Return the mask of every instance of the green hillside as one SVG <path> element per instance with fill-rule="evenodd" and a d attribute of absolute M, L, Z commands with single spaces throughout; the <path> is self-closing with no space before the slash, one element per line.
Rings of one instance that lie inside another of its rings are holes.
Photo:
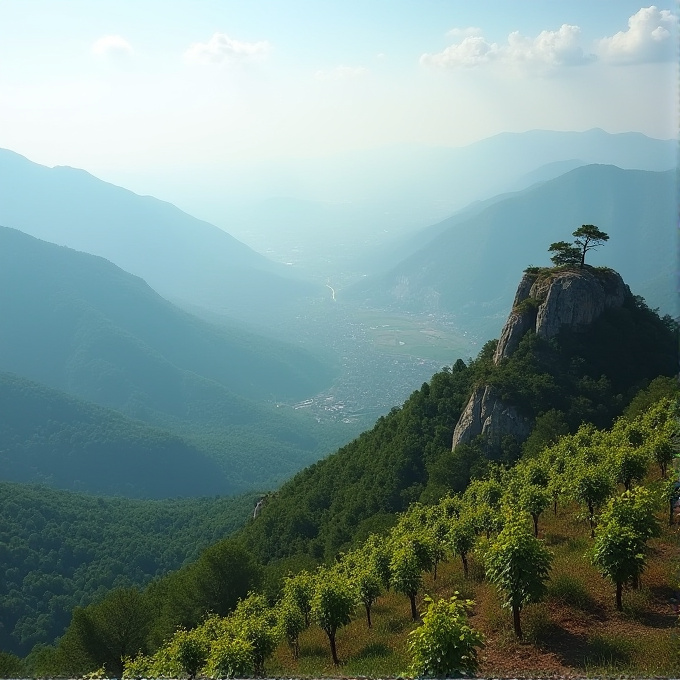
<path fill-rule="evenodd" d="M 0 479 L 5 481 L 41 483 L 60 489 L 139 498 L 162 498 L 217 495 L 229 492 L 233 486 L 218 463 L 177 436 L 130 419 L 115 411 L 94 405 L 12 374 L 0 373 Z"/>
<path fill-rule="evenodd" d="M 579 224 L 594 224 L 611 236 L 607 246 L 590 258 L 593 264 L 605 263 L 620 273 L 633 290 L 644 296 L 652 307 L 661 307 L 663 313 L 677 315 L 677 298 L 673 274 L 675 264 L 675 173 L 620 169 L 614 166 L 591 165 L 577 168 L 556 178 L 499 200 L 495 198 L 470 208 L 417 234 L 408 244 L 411 254 L 385 273 L 365 279 L 342 293 L 342 298 L 366 303 L 379 308 L 453 313 L 459 324 L 475 331 L 484 338 L 498 334 L 512 300 L 516 282 L 516 272 L 524 268 L 527 262 L 537 265 L 548 264 L 547 244 L 565 239 Z"/>
<path fill-rule="evenodd" d="M 448 490 L 463 491 L 472 477 L 483 473 L 489 462 L 481 446 L 463 445 L 451 451 L 452 433 L 474 385 L 492 384 L 505 402 L 511 404 L 534 423 L 534 431 L 525 444 L 525 450 L 539 449 L 559 435 L 576 429 L 584 422 L 608 428 L 637 392 L 658 376 L 675 376 L 678 362 L 678 328 L 670 318 L 662 319 L 639 299 L 630 296 L 621 309 L 608 310 L 583 333 L 563 333 L 556 339 L 545 341 L 528 332 L 513 355 L 497 367 L 492 362 L 496 341 L 488 342 L 475 360 L 466 366 L 462 361 L 434 376 L 402 405 L 378 420 L 374 428 L 325 459 L 299 473 L 278 491 L 257 520 L 244 529 L 244 539 L 260 560 L 269 561 L 302 553 L 315 558 L 330 558 L 352 542 L 390 524 L 392 514 L 404 510 L 412 501 L 431 501 Z M 509 440 L 498 461 L 508 464 L 514 462 L 522 452 L 518 444 Z"/>
<path fill-rule="evenodd" d="M 252 511 L 255 499 L 252 495 L 233 498 L 178 499 L 159 501 L 98 497 L 50 489 L 44 486 L 0 482 L 0 562 L 3 566 L 3 577 L 0 581 L 0 649 L 24 655 L 37 643 L 52 642 L 67 626 L 74 606 L 83 606 L 101 597 L 112 588 L 133 585 L 139 586 L 196 558 L 204 547 L 227 536 L 243 524 Z"/>
<path fill-rule="evenodd" d="M 4 322 L 0 340 L 0 369 L 26 377 L 179 434 L 195 438 L 195 443 L 219 459 L 227 471 L 233 488 L 248 488 L 255 484 L 270 485 L 317 459 L 342 441 L 334 432 L 303 416 L 275 408 L 273 401 L 278 398 L 293 400 L 310 396 L 331 382 L 332 373 L 321 360 L 296 347 L 231 328 L 216 327 L 183 312 L 156 294 L 145 282 L 119 269 L 106 260 L 41 241 L 13 229 L 0 228 L 0 317 Z"/>

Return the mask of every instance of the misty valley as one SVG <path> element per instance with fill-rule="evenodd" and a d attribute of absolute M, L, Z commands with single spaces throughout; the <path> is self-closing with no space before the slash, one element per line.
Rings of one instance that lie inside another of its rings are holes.
<path fill-rule="evenodd" d="M 310 162 L 309 176 L 341 178 L 354 200 L 278 198 L 231 201 L 195 217 L 170 203 L 105 182 L 82 169 L 44 166 L 0 148 L 0 646 L 0 677 L 254 677 L 386 676 L 671 675 L 679 670 L 680 508 L 676 191 L 676 141 L 594 131 L 504 133 L 458 149 L 411 148 L 344 157 L 333 171 Z"/>

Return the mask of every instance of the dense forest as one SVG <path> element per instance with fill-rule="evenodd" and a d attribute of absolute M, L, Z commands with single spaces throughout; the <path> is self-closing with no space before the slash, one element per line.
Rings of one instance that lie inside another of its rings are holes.
<path fill-rule="evenodd" d="M 252 511 L 256 498 L 253 494 L 236 497 L 162 500 L 132 500 L 58 491 L 41 486 L 0 482 L 0 560 L 5 570 L 0 585 L 0 648 L 24 655 L 37 643 L 51 642 L 64 631 L 75 607 L 84 606 L 103 597 L 113 588 L 127 586 L 143 586 L 153 579 L 195 559 L 203 549 L 228 535 L 241 526 Z"/>

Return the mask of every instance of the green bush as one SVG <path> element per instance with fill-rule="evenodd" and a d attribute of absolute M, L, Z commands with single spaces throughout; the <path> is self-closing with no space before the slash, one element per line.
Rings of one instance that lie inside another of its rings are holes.
<path fill-rule="evenodd" d="M 0 678 L 18 678 L 26 676 L 26 671 L 20 658 L 13 654 L 6 652 L 0 651 Z"/>
<path fill-rule="evenodd" d="M 468 600 L 460 600 L 457 593 L 449 600 L 442 599 L 434 601 L 426 595 L 427 612 L 422 617 L 423 624 L 409 634 L 409 648 L 412 659 L 411 672 L 417 676 L 443 677 L 461 673 L 473 673 L 478 667 L 479 663 L 477 655 L 478 651 L 484 644 L 483 635 L 468 624 L 468 614 L 474 602 Z"/>

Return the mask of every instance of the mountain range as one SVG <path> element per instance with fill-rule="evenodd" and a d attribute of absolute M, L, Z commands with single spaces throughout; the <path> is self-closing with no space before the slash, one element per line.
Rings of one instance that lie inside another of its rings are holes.
<path fill-rule="evenodd" d="M 290 268 L 265 258 L 219 228 L 189 215 L 172 205 L 149 196 L 142 196 L 100 180 L 83 170 L 67 167 L 49 168 L 32 162 L 20 155 L 4 149 L 0 151 L 0 181 L 4 188 L 0 211 L 0 224 L 23 231 L 35 237 L 106 258 L 126 271 L 141 277 L 167 298 L 213 308 L 224 313 L 273 313 L 292 299 L 319 294 L 320 288 L 296 278 Z"/>
<path fill-rule="evenodd" d="M 227 470 L 231 484 L 223 492 L 276 479 L 319 457 L 331 444 L 315 422 L 274 405 L 275 398 L 293 400 L 312 395 L 333 381 L 332 365 L 299 348 L 250 334 L 237 328 L 216 327 L 186 313 L 159 296 L 142 280 L 129 274 L 104 259 L 39 240 L 21 232 L 3 227 L 0 231 L 0 318 L 4 319 L 0 339 L 0 370 L 22 376 L 183 436 L 199 438 L 202 450 L 211 452 Z"/>
<path fill-rule="evenodd" d="M 674 171 L 625 170 L 611 165 L 586 165 L 520 191 L 479 202 L 443 221 L 420 231 L 380 257 L 373 269 L 386 268 L 381 274 L 369 276 L 341 293 L 342 299 L 361 302 L 375 307 L 417 312 L 436 312 L 454 314 L 463 327 L 472 328 L 485 338 L 497 334 L 511 303 L 518 274 L 528 263 L 538 265 L 548 264 L 548 247 L 552 242 L 570 239 L 573 231 L 582 224 L 595 224 L 610 236 L 610 242 L 588 255 L 591 264 L 606 264 L 620 271 L 633 288 L 646 298 L 650 305 L 674 316 L 678 313 L 674 277 L 676 258 L 674 198 L 676 181 Z"/>

